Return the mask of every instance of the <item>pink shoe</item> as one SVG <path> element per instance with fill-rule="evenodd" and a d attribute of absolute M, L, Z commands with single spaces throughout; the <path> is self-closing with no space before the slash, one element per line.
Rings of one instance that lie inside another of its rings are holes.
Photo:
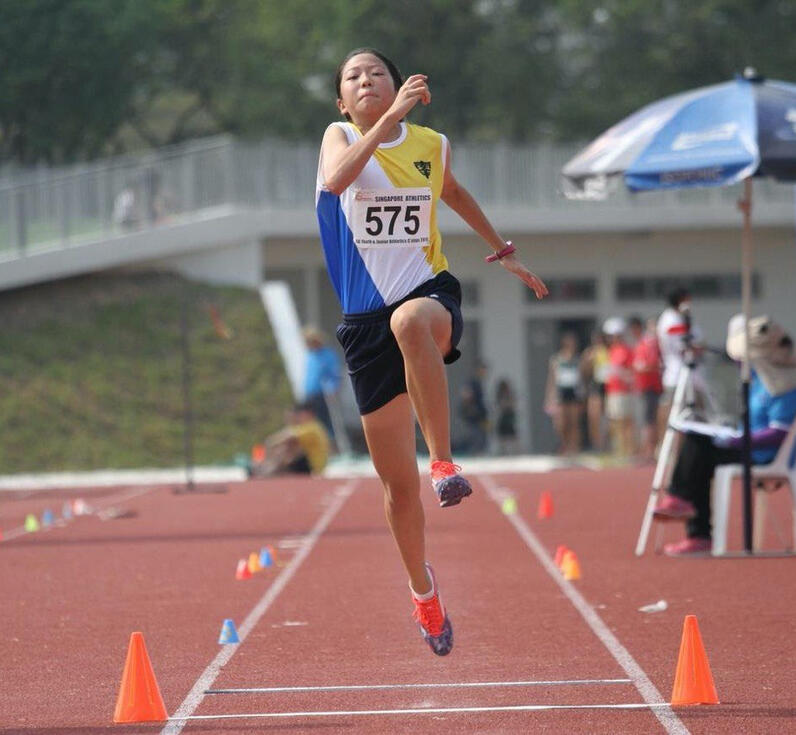
<path fill-rule="evenodd" d="M 657 520 L 687 520 L 696 517 L 696 510 L 692 503 L 673 495 L 666 495 L 658 504 L 654 511 L 654 518 Z"/>
<path fill-rule="evenodd" d="M 678 542 L 669 543 L 664 546 L 664 553 L 668 556 L 678 557 L 679 556 L 692 556 L 707 555 L 711 553 L 712 549 L 712 540 L 705 538 L 694 537 L 692 538 L 687 538 Z"/>

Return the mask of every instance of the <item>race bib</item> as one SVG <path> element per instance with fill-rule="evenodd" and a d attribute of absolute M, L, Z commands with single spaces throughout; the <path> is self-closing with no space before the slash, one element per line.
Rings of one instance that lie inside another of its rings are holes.
<path fill-rule="evenodd" d="M 430 187 L 416 187 L 380 190 L 360 190 L 355 193 L 353 202 L 351 227 L 355 244 L 360 248 L 379 248 L 422 247 L 429 245 L 432 196 Z"/>

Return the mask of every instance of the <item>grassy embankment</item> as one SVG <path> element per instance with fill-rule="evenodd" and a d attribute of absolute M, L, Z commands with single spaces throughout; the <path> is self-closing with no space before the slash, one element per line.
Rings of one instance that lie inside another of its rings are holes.
<path fill-rule="evenodd" d="M 183 455 L 183 423 L 182 358 L 180 320 L 183 299 L 188 306 L 196 464 L 226 463 L 282 424 L 284 411 L 292 401 L 288 382 L 258 293 L 246 289 L 210 287 L 162 274 L 89 276 L 0 294 L 0 473 L 93 469 L 180 466 Z M 215 325 L 209 313 L 214 305 L 224 325 Z M 232 336 L 222 337 L 225 327 Z"/>

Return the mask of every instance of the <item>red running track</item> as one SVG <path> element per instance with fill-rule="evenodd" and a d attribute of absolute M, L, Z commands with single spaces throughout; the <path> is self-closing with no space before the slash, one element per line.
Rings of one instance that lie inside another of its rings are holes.
<path fill-rule="evenodd" d="M 0 639 L 0 733 L 87 734 L 112 731 L 143 733 L 417 732 L 564 733 L 779 733 L 796 731 L 793 695 L 794 588 L 792 559 L 684 560 L 632 556 L 651 472 L 644 470 L 565 471 L 542 475 L 474 477 L 477 492 L 458 508 L 436 509 L 430 489 L 426 491 L 429 549 L 456 632 L 453 654 L 438 659 L 425 647 L 412 621 L 406 581 L 384 521 L 377 480 L 346 481 L 285 479 L 235 484 L 226 495 L 177 496 L 159 487 L 123 501 L 124 488 L 86 494 L 88 502 L 119 502 L 136 516 L 102 522 L 96 515 L 0 544 L 3 635 Z M 111 725 L 129 633 L 142 630 L 169 714 L 196 717 L 251 714 L 263 717 L 179 720 L 166 725 Z M 650 709 L 670 696 L 683 616 L 697 614 L 722 704 L 712 707 Z M 61 504 L 64 492 L 0 500 L 2 530 L 21 524 L 25 514 Z M 279 548 L 279 564 L 243 582 L 233 580 L 236 560 L 270 542 Z M 542 560 L 561 542 L 578 551 L 584 578 L 568 586 Z M 223 619 L 233 617 L 245 639 L 240 646 L 222 647 L 216 644 Z M 535 512 L 541 491 L 551 491 L 556 511 L 551 520 L 536 521 Z M 505 517 L 498 502 L 503 487 L 517 495 L 519 515 Z M 636 608 L 664 597 L 668 611 L 643 615 Z M 206 694 L 206 690 L 268 689 L 272 691 Z M 777 496 L 773 512 L 790 510 Z"/>

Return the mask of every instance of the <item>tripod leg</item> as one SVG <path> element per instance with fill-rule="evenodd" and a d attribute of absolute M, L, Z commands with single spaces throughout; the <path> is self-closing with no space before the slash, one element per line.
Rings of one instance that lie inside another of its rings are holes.
<path fill-rule="evenodd" d="M 640 532 L 635 551 L 635 556 L 642 556 L 645 550 L 653 518 L 654 509 L 657 503 L 658 492 L 653 488 L 650 493 L 644 515 Z M 661 462 L 660 456 L 658 462 Z"/>
<path fill-rule="evenodd" d="M 654 475 L 651 489 L 635 551 L 635 556 L 641 556 L 645 551 L 653 518 L 653 513 L 658 501 L 658 495 L 668 475 L 667 471 L 674 455 L 676 432 L 667 422 L 667 427 L 662 443 Z M 690 383 L 690 368 L 682 367 L 678 375 L 678 380 L 675 390 L 669 415 L 669 419 L 681 411 L 686 393 Z"/>

